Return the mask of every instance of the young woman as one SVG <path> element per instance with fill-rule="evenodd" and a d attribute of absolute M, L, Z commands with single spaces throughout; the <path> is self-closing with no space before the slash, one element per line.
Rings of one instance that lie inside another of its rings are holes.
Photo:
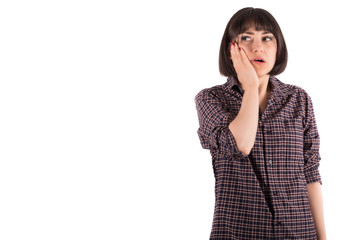
<path fill-rule="evenodd" d="M 226 83 L 201 90 L 195 98 L 199 121 L 198 134 L 202 147 L 210 150 L 215 178 L 215 190 L 216 200 L 210 239 L 216 240 L 263 239 L 326 239 L 323 212 L 321 188 L 321 179 L 318 168 L 320 160 L 319 147 L 319 137 L 311 98 L 303 88 L 285 83 L 274 77 L 285 70 L 287 62 L 287 51 L 285 41 L 278 23 L 270 13 L 262 9 L 254 8 L 244 8 L 235 13 L 226 26 L 220 47 L 219 66 L 221 74 L 228 77 Z"/>

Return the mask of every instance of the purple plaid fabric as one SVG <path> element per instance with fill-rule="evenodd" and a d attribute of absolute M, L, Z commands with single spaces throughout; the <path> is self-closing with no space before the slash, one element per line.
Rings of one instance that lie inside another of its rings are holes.
<path fill-rule="evenodd" d="M 304 89 L 297 86 L 283 83 L 272 75 L 269 80 L 272 90 L 264 113 L 259 113 L 259 120 L 255 144 L 248 156 L 238 150 L 235 139 L 228 127 L 230 122 L 236 117 L 240 109 L 244 90 L 240 88 L 238 81 L 235 77 L 229 77 L 226 83 L 202 90 L 196 95 L 195 100 L 199 123 L 198 134 L 202 148 L 210 150 L 215 180 L 215 195 L 216 199 L 210 240 L 275 239 L 316 239 L 316 232 L 309 203 L 306 184 L 318 181 L 322 184 L 318 168 L 320 159 L 319 149 L 320 141 L 311 99 Z"/>

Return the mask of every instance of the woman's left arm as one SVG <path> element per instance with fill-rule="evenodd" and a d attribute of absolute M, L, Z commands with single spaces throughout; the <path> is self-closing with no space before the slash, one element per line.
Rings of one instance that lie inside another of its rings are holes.
<path fill-rule="evenodd" d="M 308 94 L 304 91 L 305 106 L 304 137 L 304 163 L 305 161 L 304 171 L 307 184 L 308 195 L 310 208 L 312 213 L 315 226 L 317 234 L 317 239 L 324 240 L 326 239 L 323 208 L 322 190 L 321 189 L 322 180 L 319 171 L 319 167 L 321 158 L 319 153 L 320 141 L 320 137 L 317 128 L 312 100 Z"/>
<path fill-rule="evenodd" d="M 323 207 L 323 203 L 321 186 L 320 182 L 314 182 L 307 185 L 309 200 L 309 202 L 315 225 L 317 233 L 317 238 L 321 240 L 326 240 L 326 235 L 324 219 Z"/>

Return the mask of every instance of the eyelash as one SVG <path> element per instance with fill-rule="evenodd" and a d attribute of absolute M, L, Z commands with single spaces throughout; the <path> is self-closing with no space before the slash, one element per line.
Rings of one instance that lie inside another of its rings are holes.
<path fill-rule="evenodd" d="M 242 36 L 241 39 L 242 41 L 246 41 L 247 38 L 251 38 L 247 36 Z M 267 39 L 268 37 L 269 41 L 273 40 L 273 37 L 271 37 L 267 36 L 262 39 L 266 41 L 265 39 Z"/>

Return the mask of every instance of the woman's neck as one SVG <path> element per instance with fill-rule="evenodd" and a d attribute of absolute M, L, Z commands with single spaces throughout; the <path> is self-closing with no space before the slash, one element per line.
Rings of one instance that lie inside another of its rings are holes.
<path fill-rule="evenodd" d="M 260 78 L 259 79 L 259 94 L 260 96 L 264 96 L 265 94 L 270 92 L 271 90 L 270 85 L 272 84 L 269 84 L 269 80 L 270 76 L 269 75 L 265 75 L 267 76 L 264 76 Z"/>

